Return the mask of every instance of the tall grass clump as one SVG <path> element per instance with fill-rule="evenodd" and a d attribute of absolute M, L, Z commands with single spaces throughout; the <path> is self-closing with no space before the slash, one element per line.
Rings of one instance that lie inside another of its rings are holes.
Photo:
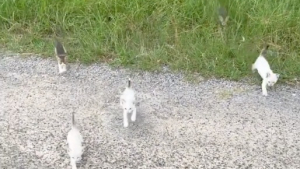
<path fill-rule="evenodd" d="M 147 70 L 159 69 L 163 65 L 167 65 L 174 70 L 181 70 L 189 72 L 198 72 L 205 76 L 212 76 L 233 79 L 239 79 L 251 74 L 251 65 L 258 55 L 260 50 L 265 43 L 270 44 L 270 51 L 268 55 L 268 59 L 274 71 L 279 72 L 284 79 L 293 79 L 300 75 L 300 59 L 299 55 L 300 33 L 300 3 L 296 0 L 275 0 L 271 2 L 258 0 L 241 1 L 237 0 L 224 1 L 200 0 L 155 0 L 149 1 L 137 0 L 16 0 L 1 0 L 0 5 L 0 43 L 2 47 L 19 52 L 30 52 L 39 53 L 45 56 L 53 56 L 53 37 L 57 36 L 62 39 L 70 55 L 71 60 L 78 59 L 85 63 L 101 61 L 116 65 L 127 66 Z M 226 9 L 229 16 L 226 26 L 221 26 L 218 21 L 218 10 L 220 6 Z"/>

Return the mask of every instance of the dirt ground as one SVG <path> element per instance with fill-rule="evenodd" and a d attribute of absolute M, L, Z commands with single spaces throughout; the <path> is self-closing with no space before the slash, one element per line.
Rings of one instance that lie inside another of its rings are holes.
<path fill-rule="evenodd" d="M 55 59 L 44 59 L 36 57 L 22 58 L 14 54 L 2 53 L 0 59 L 0 169 L 70 169 L 66 140 L 67 133 L 71 126 L 71 112 L 75 111 L 76 120 L 84 139 L 85 152 L 82 162 L 78 165 L 79 169 L 119 168 L 144 169 L 202 168 L 209 169 L 237 168 L 242 169 L 269 169 L 273 168 L 288 169 L 300 169 L 300 92 L 299 87 L 290 87 L 282 85 L 277 85 L 276 90 L 269 90 L 269 97 L 262 97 L 259 80 L 252 85 L 246 83 L 212 79 L 193 83 L 186 81 L 183 75 L 168 72 L 160 73 L 134 72 L 124 69 L 114 69 L 102 64 L 97 64 L 86 67 L 82 66 L 76 71 L 77 64 L 71 65 L 70 72 L 59 76 Z M 126 80 L 130 75 L 133 86 L 137 92 L 138 105 L 137 110 L 137 122 L 131 123 L 128 128 L 123 128 L 122 111 L 119 105 L 119 95 L 126 85 Z"/>

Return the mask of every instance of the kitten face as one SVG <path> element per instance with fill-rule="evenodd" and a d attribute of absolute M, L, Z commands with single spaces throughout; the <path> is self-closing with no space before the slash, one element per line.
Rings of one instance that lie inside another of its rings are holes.
<path fill-rule="evenodd" d="M 121 99 L 121 104 L 123 108 L 124 112 L 129 113 L 130 113 L 134 110 L 135 106 L 135 105 L 134 101 L 128 101 L 130 100 L 127 101 L 123 99 Z"/>
<path fill-rule="evenodd" d="M 81 161 L 82 157 L 82 149 L 81 144 L 79 147 L 79 145 L 75 147 L 71 147 L 75 150 L 71 150 L 73 149 L 69 148 L 69 154 L 71 161 L 71 162 L 78 163 Z"/>
<path fill-rule="evenodd" d="M 75 155 L 71 156 L 70 154 L 71 161 L 72 159 L 75 163 L 79 163 L 80 162 L 82 158 L 81 159 L 81 155 L 79 156 L 80 155 Z"/>
<path fill-rule="evenodd" d="M 280 75 L 279 74 L 271 73 L 273 74 L 268 73 L 267 76 L 267 84 L 268 86 L 272 86 L 277 82 Z"/>
<path fill-rule="evenodd" d="M 133 89 L 127 87 L 124 91 L 121 97 L 120 98 L 120 103 L 125 113 L 130 113 L 134 110 L 135 106 L 135 93 Z"/>

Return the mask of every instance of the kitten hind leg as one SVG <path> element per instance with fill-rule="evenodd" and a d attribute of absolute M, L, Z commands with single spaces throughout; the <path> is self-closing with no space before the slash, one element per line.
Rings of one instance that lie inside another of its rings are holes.
<path fill-rule="evenodd" d="M 128 125 L 127 113 L 125 110 L 123 113 L 123 120 L 124 126 L 125 128 L 129 126 Z"/>
<path fill-rule="evenodd" d="M 136 107 L 134 107 L 133 110 L 131 117 L 131 121 L 134 121 L 132 122 L 136 121 Z"/>
<path fill-rule="evenodd" d="M 265 96 L 269 95 L 267 93 L 267 80 L 264 79 L 262 83 L 262 92 L 264 96 Z"/>

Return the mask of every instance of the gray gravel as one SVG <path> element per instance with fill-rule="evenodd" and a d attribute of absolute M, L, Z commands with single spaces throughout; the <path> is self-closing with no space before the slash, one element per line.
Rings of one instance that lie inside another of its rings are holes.
<path fill-rule="evenodd" d="M 300 89 L 277 84 L 276 90 L 269 90 L 268 97 L 261 96 L 260 82 L 251 85 L 241 82 L 234 82 L 214 79 L 201 81 L 197 84 L 187 82 L 182 75 L 168 72 L 160 73 L 134 72 L 124 69 L 115 69 L 103 64 L 97 64 L 86 67 L 82 65 L 76 73 L 77 64 L 71 65 L 71 70 L 62 76 L 57 74 L 57 63 L 54 58 L 50 59 L 44 59 L 37 57 L 30 57 L 25 59 L 14 54 L 5 53 L 0 58 L 0 168 L 35 169 L 53 168 L 58 169 L 70 169 L 66 140 L 67 133 L 70 128 L 72 111 L 76 111 L 76 118 L 84 138 L 85 151 L 82 163 L 78 165 L 78 169 L 121 168 L 161 168 L 165 169 L 182 168 L 213 168 L 217 169 L 228 168 L 254 169 L 267 168 L 277 168 L 300 169 L 300 113 Z M 138 93 L 137 121 L 130 124 L 128 128 L 123 128 L 122 111 L 119 105 L 119 95 L 124 88 L 130 75 L 133 86 Z"/>

